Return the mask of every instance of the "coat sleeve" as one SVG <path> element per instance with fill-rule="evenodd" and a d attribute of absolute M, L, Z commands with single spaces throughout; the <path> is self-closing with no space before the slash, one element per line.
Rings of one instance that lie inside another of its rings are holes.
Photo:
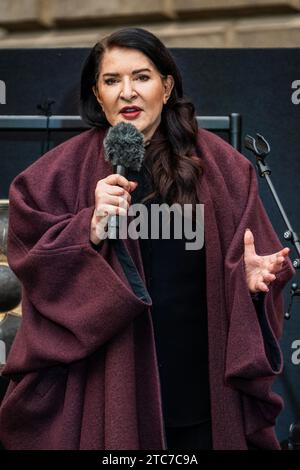
<path fill-rule="evenodd" d="M 49 206 L 47 194 L 38 199 L 36 186 L 39 182 L 25 173 L 18 176 L 11 185 L 9 197 L 10 203 L 8 247 L 8 260 L 11 267 L 23 285 L 22 307 L 23 319 L 3 374 L 10 374 L 29 371 L 62 363 L 71 363 L 91 354 L 116 335 L 152 303 L 124 245 L 125 261 L 121 263 L 114 247 L 109 240 L 103 240 L 101 250 L 95 250 L 90 242 L 90 224 L 94 206 L 84 208 L 78 211 L 72 210 L 70 202 L 61 194 L 57 193 L 57 205 Z M 130 269 L 133 274 L 135 287 L 133 286 L 128 273 Z M 46 186 L 45 193 L 51 189 Z"/>
<path fill-rule="evenodd" d="M 254 167 L 249 163 L 244 189 L 247 197 L 244 207 L 240 207 L 235 234 L 227 252 L 225 263 L 226 302 L 229 313 L 229 324 L 227 346 L 225 379 L 228 385 L 241 392 L 246 436 L 250 446 L 268 448 L 269 443 L 275 440 L 274 429 L 275 420 L 282 407 L 282 400 L 271 388 L 275 377 L 282 372 L 283 364 L 282 354 L 279 344 L 283 324 L 284 310 L 282 290 L 287 281 L 294 275 L 295 271 L 289 258 L 284 261 L 281 271 L 276 274 L 276 279 L 270 284 L 268 293 L 261 293 L 256 300 L 252 299 L 246 282 L 243 253 L 244 249 L 244 235 L 246 228 L 250 228 L 254 236 L 254 241 L 257 254 L 266 255 L 273 253 L 283 248 L 266 213 L 258 193 L 258 187 L 256 173 Z"/>

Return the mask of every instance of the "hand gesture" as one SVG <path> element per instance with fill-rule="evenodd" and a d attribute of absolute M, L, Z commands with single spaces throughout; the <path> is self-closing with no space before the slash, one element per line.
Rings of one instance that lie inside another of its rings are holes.
<path fill-rule="evenodd" d="M 246 229 L 244 236 L 244 259 L 247 284 L 251 293 L 264 292 L 268 292 L 269 290 L 268 286 L 276 279 L 276 273 L 282 269 L 283 262 L 288 255 L 290 249 L 286 247 L 279 251 L 270 255 L 262 256 L 257 255 L 254 243 L 254 237 L 250 229 Z"/>

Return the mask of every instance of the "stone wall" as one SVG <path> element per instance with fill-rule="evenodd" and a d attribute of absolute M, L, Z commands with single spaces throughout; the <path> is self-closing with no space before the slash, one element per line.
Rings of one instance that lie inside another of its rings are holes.
<path fill-rule="evenodd" d="M 157 34 L 168 47 L 300 47 L 300 0 L 97 0 L 0 0 L 0 48 L 17 47 L 89 47 L 106 34 L 122 26 L 134 25 L 147 28 Z"/>

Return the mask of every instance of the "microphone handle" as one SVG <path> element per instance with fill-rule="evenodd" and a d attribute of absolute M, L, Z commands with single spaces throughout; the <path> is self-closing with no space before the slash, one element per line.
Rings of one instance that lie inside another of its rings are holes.
<path fill-rule="evenodd" d="M 107 229 L 109 239 L 118 239 L 119 237 L 119 215 L 110 215 L 108 218 L 108 231 Z M 117 165 L 116 164 L 114 173 L 126 177 L 127 173 L 127 168 L 123 165 Z"/>

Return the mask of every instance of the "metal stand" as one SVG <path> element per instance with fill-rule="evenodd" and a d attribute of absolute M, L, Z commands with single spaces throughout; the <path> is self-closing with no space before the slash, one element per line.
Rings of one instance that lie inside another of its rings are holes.
<path fill-rule="evenodd" d="M 293 244 L 298 254 L 299 258 L 296 258 L 293 262 L 293 266 L 298 270 L 300 266 L 300 243 L 298 235 L 293 229 L 270 178 L 271 171 L 268 165 L 266 165 L 265 160 L 266 156 L 270 153 L 270 145 L 263 136 L 257 133 L 257 139 L 249 135 L 245 136 L 245 147 L 250 150 L 255 154 L 256 158 L 256 164 L 258 168 L 260 176 L 265 178 L 268 184 L 283 219 L 287 227 L 287 231 L 284 232 L 284 238 L 289 241 Z M 293 284 L 293 295 L 299 295 L 298 289 L 297 285 Z"/>
<path fill-rule="evenodd" d="M 284 209 L 281 203 L 274 187 L 270 178 L 271 172 L 270 168 L 265 164 L 265 160 L 266 156 L 270 153 L 270 147 L 268 143 L 263 136 L 257 133 L 257 140 L 249 135 L 246 136 L 245 141 L 245 146 L 250 150 L 256 155 L 256 163 L 261 177 L 265 177 L 274 198 L 276 202 L 282 217 L 286 225 L 288 230 L 284 234 L 284 238 L 289 241 L 293 244 L 298 254 L 299 258 L 297 258 L 293 261 L 293 265 L 296 269 L 300 267 L 300 244 L 299 239 L 297 233 L 293 229 Z"/>
<path fill-rule="evenodd" d="M 46 127 L 47 133 L 46 142 L 46 146 L 43 145 L 42 154 L 43 154 L 49 150 L 50 146 L 50 118 L 52 115 L 52 107 L 55 103 L 55 101 L 53 100 L 47 99 L 42 103 L 37 105 L 37 108 L 41 113 L 43 115 L 46 117 Z"/>
<path fill-rule="evenodd" d="M 281 203 L 270 178 L 271 172 L 270 168 L 266 165 L 265 160 L 266 156 L 270 153 L 270 145 L 263 136 L 257 133 L 257 138 L 247 135 L 245 139 L 245 147 L 253 152 L 256 157 L 256 164 L 258 168 L 260 176 L 265 178 L 276 202 L 282 217 L 287 227 L 287 231 L 284 232 L 284 238 L 293 244 L 298 254 L 299 258 L 296 258 L 293 262 L 293 266 L 298 270 L 300 266 L 300 245 L 297 233 L 294 231 Z M 292 423 L 289 430 L 288 447 L 289 450 L 300 450 L 300 423 Z M 290 290 L 291 298 L 289 305 L 288 310 L 284 315 L 285 319 L 290 319 L 293 299 L 296 296 L 300 296 L 300 290 L 297 284 L 293 283 Z"/>
<path fill-rule="evenodd" d="M 270 153 L 270 145 L 262 135 L 257 133 L 255 138 L 249 135 L 245 136 L 245 147 L 253 152 L 256 157 L 256 164 L 258 168 L 260 176 L 265 178 L 268 184 L 283 219 L 287 227 L 287 231 L 284 232 L 284 238 L 293 244 L 298 254 L 299 258 L 296 258 L 293 262 L 293 266 L 298 270 L 300 266 L 300 242 L 297 234 L 293 229 L 291 224 L 283 207 L 270 178 L 271 171 L 268 165 L 266 165 L 265 160 L 266 156 Z M 285 314 L 285 319 L 290 319 L 292 304 L 294 296 L 300 296 L 300 290 L 297 284 L 293 283 L 290 291 L 291 299 L 288 310 Z"/>

